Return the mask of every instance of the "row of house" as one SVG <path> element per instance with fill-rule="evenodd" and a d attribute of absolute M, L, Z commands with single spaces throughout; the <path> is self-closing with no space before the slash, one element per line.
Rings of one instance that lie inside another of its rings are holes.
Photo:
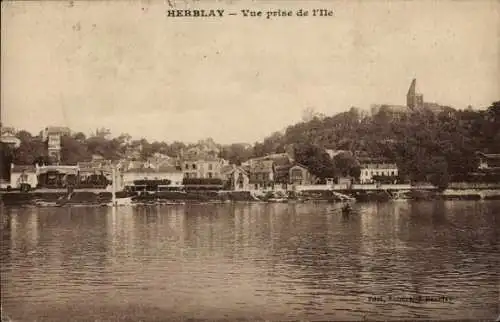
<path fill-rule="evenodd" d="M 80 162 L 75 166 L 12 166 L 13 182 L 27 174 L 37 175 L 39 184 L 50 186 L 60 185 L 66 182 L 68 177 L 75 177 L 75 183 L 82 187 L 93 186 L 104 186 L 113 180 L 112 173 L 114 168 L 116 172 L 115 180 L 118 189 L 123 189 L 128 186 L 132 186 L 136 180 L 169 180 L 172 187 L 182 187 L 184 179 L 219 179 L 227 189 L 239 191 L 260 190 L 289 190 L 296 186 L 305 185 L 312 185 L 319 182 L 319 178 L 315 177 L 307 166 L 298 163 L 289 155 L 284 153 L 251 159 L 238 166 L 210 154 L 187 155 L 182 158 L 161 158 L 155 157 L 145 161 L 122 161 L 114 162 L 96 159 L 89 162 Z M 364 163 L 361 168 L 360 183 L 373 183 L 373 178 L 377 176 L 385 176 L 398 177 L 398 170 L 396 164 L 384 163 Z"/>
<path fill-rule="evenodd" d="M 136 180 L 169 180 L 170 186 L 178 188 L 183 187 L 185 179 L 219 179 L 227 190 L 243 191 L 290 190 L 297 186 L 312 185 L 318 183 L 319 179 L 313 175 L 308 167 L 297 162 L 288 154 L 282 153 L 251 159 L 240 165 L 229 164 L 226 160 L 221 159 L 209 154 L 188 155 L 183 158 L 172 158 L 155 156 L 145 162 L 137 161 L 124 161 L 114 162 L 96 159 L 90 162 L 81 162 L 74 166 L 24 166 L 12 165 L 11 172 L 11 186 L 15 187 L 24 182 L 34 186 L 38 184 L 52 186 L 67 182 L 69 178 L 77 178 L 79 186 L 104 186 L 113 180 L 112 175 L 112 168 L 117 169 L 115 178 L 118 189 L 123 189 L 127 186 L 132 186 Z M 374 183 L 379 177 L 396 179 L 400 174 L 397 165 L 386 160 L 376 160 L 359 158 L 361 165 L 359 183 L 364 184 Z M 478 170 L 484 172 L 500 171 L 500 154 L 488 154 L 477 152 L 479 161 Z M 332 183 L 336 181 L 331 178 L 325 181 Z"/>
<path fill-rule="evenodd" d="M 275 155 L 252 159 L 239 166 L 231 164 L 227 161 L 210 154 L 200 153 L 198 154 L 185 154 L 182 158 L 152 162 L 139 163 L 135 162 L 125 162 L 120 165 L 120 175 L 125 186 L 130 185 L 136 180 L 156 180 L 165 179 L 170 180 L 174 186 L 181 186 L 184 179 L 220 179 L 227 189 L 239 191 L 279 189 L 286 189 L 289 185 L 312 184 L 317 180 L 306 167 L 297 163 L 285 154 Z"/>
<path fill-rule="evenodd" d="M 258 158 L 253 158 L 238 166 L 218 157 L 220 152 L 214 141 L 206 140 L 199 144 L 183 151 L 178 157 L 174 158 L 157 153 L 145 161 L 125 160 L 116 161 L 104 160 L 102 156 L 94 155 L 91 162 L 80 162 L 75 166 L 57 166 L 25 167 L 13 166 L 12 171 L 14 185 L 24 181 L 26 176 L 36 176 L 39 185 L 54 186 L 67 184 L 69 178 L 81 187 L 94 186 L 104 186 L 113 180 L 111 170 L 116 169 L 115 181 L 119 190 L 132 185 L 137 180 L 169 180 L 171 187 L 182 187 L 184 179 L 219 179 L 227 189 L 236 190 L 283 190 L 290 189 L 295 186 L 315 184 L 319 181 L 306 166 L 296 162 L 292 150 L 285 153 L 277 153 Z M 398 170 L 395 164 L 383 163 L 366 163 L 362 165 L 360 183 L 372 183 L 374 177 L 378 175 L 387 176 L 398 176 Z M 49 127 L 42 134 L 49 142 L 52 137 L 60 136 L 67 132 L 67 128 Z M 328 151 L 331 157 L 347 151 Z M 58 146 L 54 143 L 54 152 Z"/>

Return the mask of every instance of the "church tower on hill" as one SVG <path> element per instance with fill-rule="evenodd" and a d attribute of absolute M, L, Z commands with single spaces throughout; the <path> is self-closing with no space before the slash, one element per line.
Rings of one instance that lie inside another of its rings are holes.
<path fill-rule="evenodd" d="M 407 107 L 411 110 L 413 111 L 422 109 L 424 105 L 423 96 L 423 94 L 422 94 L 417 91 L 416 84 L 416 79 L 413 79 L 410 85 L 407 95 Z"/>

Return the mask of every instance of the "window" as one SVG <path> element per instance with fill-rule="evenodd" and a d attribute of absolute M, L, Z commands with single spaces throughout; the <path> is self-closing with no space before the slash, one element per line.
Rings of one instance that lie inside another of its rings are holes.
<path fill-rule="evenodd" d="M 395 171 L 391 171 L 391 175 L 394 176 L 395 176 Z"/>
<path fill-rule="evenodd" d="M 302 178 L 302 171 L 298 169 L 294 169 L 293 171 L 292 169 L 292 178 L 298 179 Z"/>
<path fill-rule="evenodd" d="M 209 163 L 208 168 L 210 171 L 213 170 L 213 166 L 214 165 L 210 164 Z"/>
<path fill-rule="evenodd" d="M 187 164 L 185 164 L 185 169 L 189 169 L 189 165 Z"/>
<path fill-rule="evenodd" d="M 208 174 L 208 178 L 212 178 L 213 177 L 212 172 L 209 172 Z"/>
<path fill-rule="evenodd" d="M 255 184 L 254 186 L 255 190 L 258 190 L 258 184 Z"/>
<path fill-rule="evenodd" d="M 192 165 L 192 169 L 196 169 L 196 164 L 193 163 Z"/>

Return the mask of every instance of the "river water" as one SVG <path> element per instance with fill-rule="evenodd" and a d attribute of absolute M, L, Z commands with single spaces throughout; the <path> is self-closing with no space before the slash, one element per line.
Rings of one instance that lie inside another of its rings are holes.
<path fill-rule="evenodd" d="M 3 208 L 9 222 L 2 232 L 1 257 L 1 299 L 4 312 L 17 321 L 170 321 L 183 318 L 210 319 L 324 320 L 401 319 L 494 319 L 498 316 L 500 299 L 499 272 L 500 201 L 452 201 L 414 202 L 399 201 L 384 203 L 358 203 L 349 217 L 343 216 L 337 204 L 238 204 L 108 208 Z"/>

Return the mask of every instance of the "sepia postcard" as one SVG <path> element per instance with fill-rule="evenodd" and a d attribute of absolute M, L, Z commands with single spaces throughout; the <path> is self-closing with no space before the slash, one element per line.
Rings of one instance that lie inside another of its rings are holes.
<path fill-rule="evenodd" d="M 8 0 L 1 3 L 0 206 L 0 321 L 381 321 L 500 320 L 500 1 L 496 0 L 330 0 Z"/>

